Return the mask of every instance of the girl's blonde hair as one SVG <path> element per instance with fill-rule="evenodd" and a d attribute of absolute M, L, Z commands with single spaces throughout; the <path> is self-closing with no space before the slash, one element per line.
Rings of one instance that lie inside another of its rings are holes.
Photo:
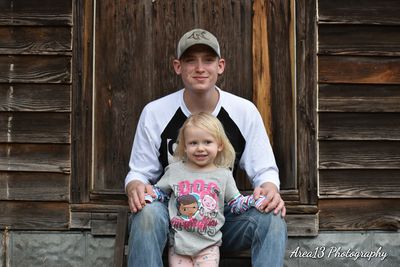
<path fill-rule="evenodd" d="M 218 152 L 216 157 L 214 160 L 214 164 L 219 167 L 230 168 L 232 169 L 235 161 L 236 154 L 234 149 L 227 136 L 221 123 L 217 118 L 210 114 L 205 112 L 202 112 L 192 115 L 188 118 L 180 129 L 177 140 L 177 145 L 176 149 L 174 153 L 174 157 L 178 160 L 186 160 L 184 131 L 187 127 L 191 126 L 195 126 L 204 130 L 211 134 L 215 138 L 219 145 L 222 145 L 222 150 Z"/>

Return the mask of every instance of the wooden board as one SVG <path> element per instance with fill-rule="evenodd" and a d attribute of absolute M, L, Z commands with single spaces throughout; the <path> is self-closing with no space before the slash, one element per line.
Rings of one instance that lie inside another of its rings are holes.
<path fill-rule="evenodd" d="M 23 113 L 1 112 L 0 115 L 0 142 L 3 143 L 70 143 L 70 113 Z"/>
<path fill-rule="evenodd" d="M 72 27 L 20 27 L 0 27 L 0 54 L 71 54 L 72 48 Z"/>
<path fill-rule="evenodd" d="M 320 223 L 320 230 L 336 230 L 340 231 L 357 230 L 396 230 L 400 229 L 400 199 L 336 199 L 334 200 L 320 200 L 319 203 L 320 211 L 319 215 Z"/>
<path fill-rule="evenodd" d="M 71 72 L 71 57 L 67 56 L 9 56 L 0 55 L 0 83 L 72 83 Z"/>
<path fill-rule="evenodd" d="M 319 170 L 319 188 L 320 198 L 400 198 L 400 170 L 381 170 L 366 169 L 364 170 L 349 170 L 346 169 L 342 170 Z"/>
<path fill-rule="evenodd" d="M 69 223 L 69 207 L 68 203 L 58 202 L 33 202 L 17 201 L 19 202 L 11 201 L 0 201 L 0 229 L 5 229 L 22 230 L 67 230 Z"/>
<path fill-rule="evenodd" d="M 356 83 L 367 84 L 400 84 L 400 58 L 396 57 L 392 58 L 388 57 L 377 57 L 355 56 L 318 56 L 318 63 L 319 69 L 318 74 L 320 83 L 348 83 L 352 84 Z"/>
<path fill-rule="evenodd" d="M 319 87 L 318 107 L 319 111 L 340 112 L 400 112 L 400 85 L 386 85 L 378 84 L 374 85 L 362 84 L 320 84 Z"/>
<path fill-rule="evenodd" d="M 400 113 L 323 113 L 319 113 L 319 127 L 318 136 L 319 140 L 385 140 L 400 141 Z M 400 102 L 398 104 L 400 107 Z"/>
<path fill-rule="evenodd" d="M 400 56 L 400 26 L 365 25 L 332 24 L 322 24 L 318 26 L 318 44 L 319 48 L 318 53 L 321 55 L 329 54 L 340 55 L 371 55 L 394 56 Z"/>
<path fill-rule="evenodd" d="M 319 141 L 319 168 L 322 169 L 400 169 L 400 142 L 393 141 Z"/>
<path fill-rule="evenodd" d="M 55 144 L 57 145 L 39 144 L 0 144 L 0 171 L 28 171 L 43 172 L 70 173 L 70 145 L 63 145 Z"/>
<path fill-rule="evenodd" d="M 32 111 L 43 112 L 67 112 L 71 111 L 71 85 L 51 84 L 0 84 L 0 111 L 23 111 L 28 112 Z"/>
<path fill-rule="evenodd" d="M 23 172 L 0 172 L 0 200 L 15 200 L 38 201 L 69 201 L 69 182 L 70 176 L 65 174 L 55 173 L 24 172 Z"/>
<path fill-rule="evenodd" d="M 318 5 L 319 21 L 328 23 L 331 22 L 339 23 L 360 24 L 360 23 L 369 24 L 400 25 L 400 7 L 397 0 L 357 0 L 353 1 L 343 0 L 319 0 Z"/>
<path fill-rule="evenodd" d="M 26 0 L 2 0 L 0 3 L 0 25 L 72 25 L 72 5 L 73 1 L 59 0 L 41 0 L 39 5 L 36 1 Z"/>

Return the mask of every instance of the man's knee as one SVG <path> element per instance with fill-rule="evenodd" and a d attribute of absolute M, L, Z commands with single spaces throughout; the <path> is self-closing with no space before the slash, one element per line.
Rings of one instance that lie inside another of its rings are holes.
<path fill-rule="evenodd" d="M 130 219 L 130 225 L 132 230 L 137 229 L 141 229 L 141 231 L 145 231 L 154 229 L 155 227 L 159 228 L 163 227 L 168 229 L 169 225 L 168 212 L 166 207 L 163 203 L 155 202 L 145 206 L 142 210 L 137 213 L 132 215 Z"/>
<path fill-rule="evenodd" d="M 276 237 L 281 236 L 286 238 L 287 234 L 287 226 L 285 221 L 281 216 L 280 214 L 276 215 L 274 215 L 272 211 L 268 213 L 260 213 L 259 217 L 258 218 L 258 227 L 259 232 L 262 232 L 271 236 L 271 235 L 276 236 Z"/>

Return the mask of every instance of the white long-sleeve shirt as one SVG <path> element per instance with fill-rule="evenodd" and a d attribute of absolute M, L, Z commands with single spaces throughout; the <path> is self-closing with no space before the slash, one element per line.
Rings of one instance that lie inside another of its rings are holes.
<path fill-rule="evenodd" d="M 130 169 L 125 179 L 125 185 L 134 180 L 139 180 L 147 184 L 155 184 L 164 172 L 164 168 L 172 162 L 172 156 L 175 146 L 176 139 L 180 128 L 184 122 L 191 114 L 183 101 L 183 89 L 151 102 L 145 106 L 139 119 L 132 149 L 129 165 Z M 273 182 L 279 190 L 280 183 L 278 170 L 270 143 L 263 124 L 261 116 L 253 103 L 245 99 L 221 90 L 217 88 L 219 95 L 219 100 L 212 114 L 220 120 L 236 152 L 235 171 L 239 167 L 245 170 L 253 187 L 257 187 L 266 182 Z"/>

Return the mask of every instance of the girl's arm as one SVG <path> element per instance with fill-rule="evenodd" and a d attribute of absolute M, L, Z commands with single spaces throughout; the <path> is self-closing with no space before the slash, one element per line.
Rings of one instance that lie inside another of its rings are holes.
<path fill-rule="evenodd" d="M 248 210 L 249 208 L 254 207 L 258 209 L 258 208 L 261 204 L 265 198 L 265 196 L 260 196 L 256 201 L 253 196 L 254 195 L 244 196 L 240 194 L 239 195 L 227 203 L 230 207 L 232 212 L 236 214 L 240 214 Z"/>
<path fill-rule="evenodd" d="M 153 190 L 156 195 L 156 197 L 155 198 L 150 195 L 146 193 L 145 196 L 145 201 L 148 203 L 150 203 L 154 201 L 158 201 L 163 202 L 168 201 L 169 197 L 164 191 L 159 188 L 155 186 L 154 185 Z"/>

